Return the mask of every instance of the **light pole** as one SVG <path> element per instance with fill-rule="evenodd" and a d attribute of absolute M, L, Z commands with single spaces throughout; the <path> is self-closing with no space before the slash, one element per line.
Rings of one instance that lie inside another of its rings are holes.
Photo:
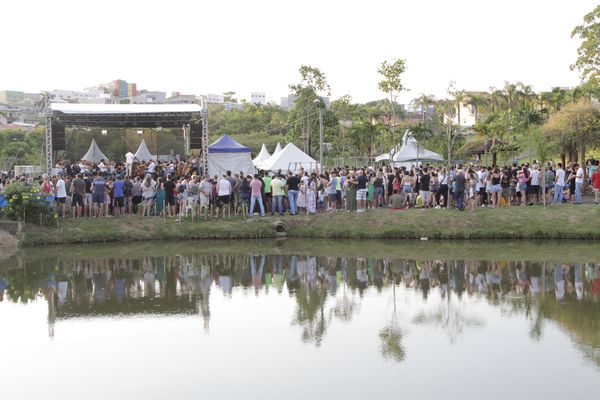
<path fill-rule="evenodd" d="M 316 99 L 312 102 L 315 104 L 319 107 L 319 161 L 320 167 L 319 167 L 322 171 L 323 167 L 323 108 L 321 104 L 321 100 L 320 99 Z"/>

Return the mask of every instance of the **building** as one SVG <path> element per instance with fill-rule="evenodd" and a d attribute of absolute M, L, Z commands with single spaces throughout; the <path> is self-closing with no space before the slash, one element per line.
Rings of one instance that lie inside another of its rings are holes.
<path fill-rule="evenodd" d="M 104 84 L 100 84 L 98 88 L 108 91 L 113 97 L 120 98 L 133 97 L 138 95 L 136 83 L 129 83 L 126 81 L 118 79 Z"/>
<path fill-rule="evenodd" d="M 173 92 L 170 97 L 166 99 L 165 103 L 176 104 L 192 104 L 196 103 L 196 96 L 194 95 L 186 95 L 182 94 L 179 92 Z"/>
<path fill-rule="evenodd" d="M 460 102 L 458 107 L 455 105 L 453 115 L 444 115 L 444 120 L 446 123 L 450 120 L 453 125 L 459 125 L 464 128 L 470 128 L 476 126 L 476 113 L 474 105 L 467 104 Z M 459 119 L 459 113 L 460 115 L 460 122 Z"/>
<path fill-rule="evenodd" d="M 284 109 L 289 109 L 293 107 L 295 103 L 296 99 L 296 96 L 294 95 L 289 95 L 285 97 L 281 97 L 280 103 L 280 107 Z"/>
<path fill-rule="evenodd" d="M 18 91 L 2 90 L 4 91 L 0 91 L 0 103 L 11 104 L 21 103 L 25 99 L 25 95 L 24 92 Z"/>
<path fill-rule="evenodd" d="M 224 97 L 223 95 L 215 94 L 207 94 L 206 96 L 208 104 L 224 104 Z"/>
<path fill-rule="evenodd" d="M 260 105 L 266 105 L 267 103 L 266 94 L 263 92 L 251 92 L 250 101 L 251 104 Z"/>

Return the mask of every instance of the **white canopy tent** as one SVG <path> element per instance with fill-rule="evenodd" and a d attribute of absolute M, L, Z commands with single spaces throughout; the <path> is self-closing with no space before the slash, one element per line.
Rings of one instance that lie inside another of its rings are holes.
<path fill-rule="evenodd" d="M 255 167 L 265 161 L 271 156 L 268 151 L 265 144 L 263 143 L 260 151 L 258 155 L 252 161 Z"/>
<path fill-rule="evenodd" d="M 272 155 L 271 155 L 266 159 L 259 163 L 254 165 L 259 169 L 264 170 L 263 165 L 267 164 L 270 160 L 274 160 L 277 154 L 279 154 L 282 150 L 282 148 L 279 142 L 278 142 L 274 151 Z"/>
<path fill-rule="evenodd" d="M 233 173 L 242 172 L 248 175 L 254 174 L 255 168 L 251 156 L 251 149 L 242 145 L 226 134 L 208 146 L 208 172 L 212 175 L 221 175 L 225 173 L 229 170 Z"/>
<path fill-rule="evenodd" d="M 144 162 L 157 158 L 151 154 L 146 144 L 144 139 L 143 138 L 134 156 L 140 161 Z"/>
<path fill-rule="evenodd" d="M 444 161 L 444 158 L 439 154 L 421 147 L 411 133 L 407 130 L 404 135 L 401 146 L 395 148 L 396 152 L 393 152 L 392 165 L 397 166 L 410 166 L 411 164 L 427 162 L 439 162 Z M 380 155 L 375 159 L 377 162 L 382 161 L 389 161 L 391 152 L 389 153 Z"/>
<path fill-rule="evenodd" d="M 108 159 L 101 151 L 94 139 L 93 138 L 89 148 L 87 152 L 82 158 L 82 160 L 97 163 L 103 160 L 107 161 Z"/>
<path fill-rule="evenodd" d="M 302 167 L 306 171 L 310 172 L 319 168 L 318 162 L 309 156 L 292 143 L 288 143 L 280 152 L 274 154 L 266 161 L 260 165 L 260 169 L 271 171 L 278 171 L 280 170 L 285 173 L 289 170 L 295 172 Z"/>

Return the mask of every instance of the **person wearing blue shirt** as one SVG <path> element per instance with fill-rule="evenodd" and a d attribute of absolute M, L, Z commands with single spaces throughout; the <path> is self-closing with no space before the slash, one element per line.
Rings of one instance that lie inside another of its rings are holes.
<path fill-rule="evenodd" d="M 117 175 L 116 180 L 114 183 L 113 188 L 114 196 L 113 194 L 114 202 L 113 206 L 114 211 L 114 215 L 117 216 L 123 214 L 124 208 L 124 182 L 122 179 L 121 175 Z"/>

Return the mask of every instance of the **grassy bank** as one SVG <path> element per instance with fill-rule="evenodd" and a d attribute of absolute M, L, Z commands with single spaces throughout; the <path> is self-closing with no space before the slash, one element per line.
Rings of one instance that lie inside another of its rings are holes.
<path fill-rule="evenodd" d="M 191 221 L 187 220 L 180 222 L 170 219 L 130 216 L 121 218 L 66 220 L 60 221 L 58 227 L 40 227 L 27 224 L 23 243 L 25 246 L 130 241 L 198 239 L 254 239 L 275 237 L 275 221 L 282 221 L 287 224 L 287 238 L 403 239 L 455 239 L 459 240 L 478 239 L 582 239 L 595 240 L 600 239 L 600 207 L 592 205 L 583 205 L 576 207 L 517 207 L 497 209 L 477 209 L 472 212 L 459 212 L 455 210 L 414 210 L 402 211 L 380 210 L 357 214 L 343 212 L 310 216 L 252 218 L 245 221 L 240 217 L 233 217 L 228 220 Z"/>

